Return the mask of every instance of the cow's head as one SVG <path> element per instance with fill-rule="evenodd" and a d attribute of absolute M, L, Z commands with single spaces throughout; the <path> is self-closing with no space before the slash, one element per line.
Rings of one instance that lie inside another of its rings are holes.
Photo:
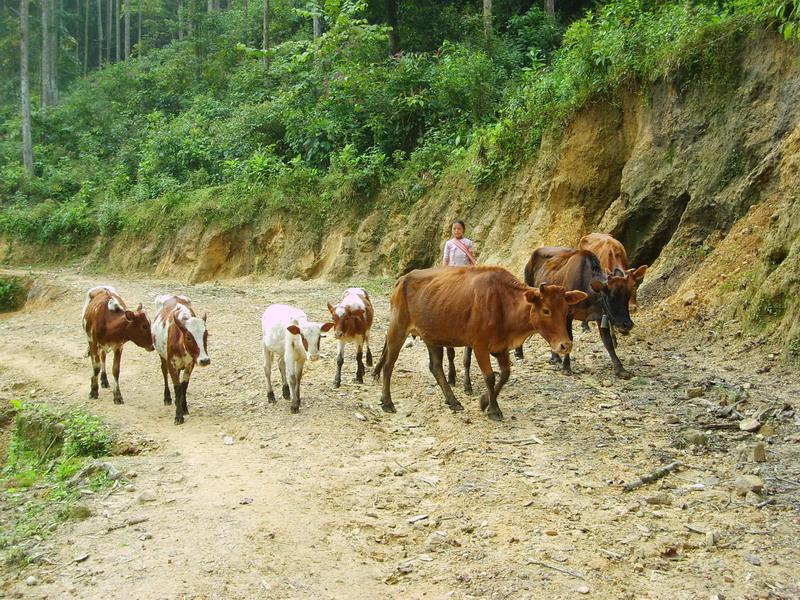
<path fill-rule="evenodd" d="M 618 268 L 608 276 L 606 282 L 596 280 L 591 282 L 591 289 L 601 295 L 604 313 L 608 316 L 611 325 L 622 334 L 627 335 L 633 327 L 634 323 L 631 319 L 629 305 L 635 302 L 635 297 L 637 282 L 641 281 L 647 268 L 646 264 L 636 269 L 630 269 L 624 272 Z"/>
<path fill-rule="evenodd" d="M 581 302 L 589 296 L 581 291 L 565 291 L 565 287 L 554 285 L 548 285 L 544 283 L 537 288 L 528 289 L 524 294 L 525 299 L 530 305 L 529 319 L 531 325 L 550 345 L 553 352 L 560 354 L 568 354 L 572 348 L 572 343 L 566 325 L 569 306 Z"/>
<path fill-rule="evenodd" d="M 335 307 L 328 303 L 328 308 L 332 318 L 334 330 L 334 336 L 337 340 L 346 335 L 360 334 L 366 332 L 366 327 L 365 310 L 362 308 L 355 308 L 339 305 Z"/>
<path fill-rule="evenodd" d="M 204 314 L 202 318 L 191 316 L 187 318 L 180 305 L 173 312 L 175 322 L 182 334 L 186 351 L 191 355 L 200 366 L 206 366 L 210 364 L 211 360 L 207 353 L 207 347 L 208 333 L 206 325 L 208 315 Z"/>
<path fill-rule="evenodd" d="M 286 330 L 294 336 L 293 345 L 296 353 L 304 353 L 308 360 L 315 361 L 319 359 L 320 342 L 323 333 L 328 331 L 335 325 L 332 323 L 317 323 L 308 321 L 304 321 L 297 324 L 290 325 Z"/>
<path fill-rule="evenodd" d="M 124 311 L 124 317 L 126 321 L 126 331 L 128 339 L 132 341 L 138 346 L 148 351 L 154 350 L 153 340 L 151 330 L 151 324 L 140 303 L 135 311 L 127 310 Z"/>

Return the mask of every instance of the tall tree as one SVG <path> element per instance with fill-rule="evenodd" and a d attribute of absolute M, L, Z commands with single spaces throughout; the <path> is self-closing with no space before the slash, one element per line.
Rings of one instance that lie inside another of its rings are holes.
<path fill-rule="evenodd" d="M 137 56 L 141 50 L 142 28 L 142 0 L 138 0 L 137 6 L 138 10 L 137 40 Z"/>
<path fill-rule="evenodd" d="M 55 6 L 55 0 L 42 0 L 42 25 L 41 78 L 42 87 L 41 106 L 51 106 L 56 104 L 58 100 L 56 67 L 57 55 L 58 35 L 56 23 Z"/>
<path fill-rule="evenodd" d="M 111 48 L 113 9 L 113 0 L 107 0 L 107 8 L 106 31 L 106 63 L 111 63 Z"/>
<path fill-rule="evenodd" d="M 115 11 L 116 15 L 115 24 L 115 36 L 116 40 L 115 49 L 115 61 L 119 63 L 121 56 L 121 42 L 120 19 L 120 0 L 115 0 Z"/>
<path fill-rule="evenodd" d="M 544 0 L 544 10 L 546 14 L 552 17 L 555 17 L 555 13 L 554 0 Z"/>
<path fill-rule="evenodd" d="M 487 38 L 491 36 L 492 30 L 492 0 L 483 0 L 483 13 L 484 27 L 485 33 Z"/>
<path fill-rule="evenodd" d="M 98 58 L 97 65 L 99 69 L 102 66 L 103 62 L 103 36 L 102 13 L 102 0 L 97 0 L 97 15 L 98 37 Z"/>
<path fill-rule="evenodd" d="M 398 0 L 385 0 L 385 6 L 387 23 L 391 28 L 388 35 L 389 41 L 390 53 L 393 55 L 400 51 L 400 42 L 398 26 L 399 26 L 398 11 Z"/>
<path fill-rule="evenodd" d="M 20 61 L 20 79 L 22 110 L 23 163 L 26 171 L 29 175 L 33 175 L 34 170 L 33 159 L 31 125 L 31 112 L 28 56 L 29 34 L 29 7 L 28 0 L 20 0 L 20 32 L 21 36 L 20 45 L 21 56 Z"/>
<path fill-rule="evenodd" d="M 261 46 L 264 51 L 264 66 L 269 68 L 269 0 L 264 0 L 264 21 L 262 25 L 261 36 Z"/>
<path fill-rule="evenodd" d="M 124 18 L 125 22 L 124 29 L 124 59 L 128 60 L 130 56 L 130 0 L 124 0 Z"/>
<path fill-rule="evenodd" d="M 85 4 L 84 11 L 85 9 L 84 18 L 84 47 L 83 70 L 84 75 L 86 75 L 88 69 L 89 51 L 89 16 L 90 0 L 84 0 Z"/>

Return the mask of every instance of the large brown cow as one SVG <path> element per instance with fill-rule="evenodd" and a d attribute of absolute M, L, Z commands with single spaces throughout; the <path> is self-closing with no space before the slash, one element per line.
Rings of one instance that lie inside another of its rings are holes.
<path fill-rule="evenodd" d="M 347 342 L 353 342 L 356 347 L 356 357 L 357 363 L 356 382 L 363 383 L 365 368 L 362 360 L 363 354 L 363 347 L 366 346 L 366 359 L 368 368 L 373 366 L 373 359 L 369 345 L 369 336 L 374 316 L 374 310 L 368 294 L 363 288 L 353 287 L 346 290 L 342 299 L 335 307 L 328 303 L 328 308 L 334 324 L 334 336 L 338 342 L 337 369 L 333 387 L 338 388 L 341 383 L 341 370 L 344 360 L 344 347 Z"/>
<path fill-rule="evenodd" d="M 630 268 L 626 251 L 624 245 L 610 235 L 602 233 L 591 233 L 580 239 L 579 249 L 593 252 L 598 258 L 603 271 L 609 276 L 624 277 L 630 292 L 630 310 L 637 310 L 637 287 L 643 278 L 648 267 L 646 264 L 634 269 Z"/>
<path fill-rule="evenodd" d="M 484 377 L 487 392 L 481 396 L 480 405 L 492 420 L 502 420 L 502 413 L 497 403 L 497 397 L 510 375 L 509 349 L 517 346 L 536 331 L 549 342 L 553 351 L 563 354 L 569 352 L 572 344 L 565 327 L 568 305 L 583 301 L 587 295 L 579 290 L 566 292 L 562 286 L 548 285 L 532 288 L 520 283 L 508 270 L 493 266 L 470 267 L 438 267 L 413 271 L 399 279 L 392 294 L 390 322 L 381 358 L 374 372 L 376 378 L 383 374 L 382 409 L 387 412 L 395 412 L 390 389 L 393 368 L 406 337 L 413 333 L 420 337 L 428 346 L 430 361 L 429 366 L 451 409 L 455 411 L 463 409 L 450 388 L 442 369 L 443 347 L 471 346 Z M 500 369 L 500 379 L 496 382 L 489 355 L 496 356 Z"/>
<path fill-rule="evenodd" d="M 172 381 L 175 395 L 175 424 L 184 424 L 184 416 L 188 414 L 187 392 L 190 378 L 195 365 L 206 366 L 212 362 L 207 353 L 208 332 L 206 326 L 206 314 L 201 318 L 196 317 L 190 300 L 187 296 L 161 295 L 156 298 L 155 303 L 157 313 L 152 326 L 152 336 L 161 360 L 161 367 L 164 384 L 164 404 L 168 405 L 172 403 L 167 377 L 168 373 Z"/>
<path fill-rule="evenodd" d="M 603 272 L 598 257 L 590 251 L 551 247 L 543 247 L 534 251 L 525 269 L 525 280 L 528 285 L 538 285 L 546 282 L 584 291 L 589 296 L 582 302 L 571 306 L 567 318 L 567 329 L 572 340 L 572 321 L 576 319 L 582 321 L 599 321 L 601 339 L 611 359 L 616 375 L 622 378 L 629 378 L 630 374 L 625 370 L 616 354 L 610 330 L 611 325 L 622 334 L 628 334 L 633 325 L 628 308 L 630 293 L 626 277 L 612 275 L 608 276 Z M 563 360 L 563 370 L 567 375 L 572 373 L 569 353 L 565 353 Z M 554 353 L 551 362 L 561 362 L 561 358 Z M 521 345 L 516 352 L 517 357 L 522 358 L 523 354 Z"/>
<path fill-rule="evenodd" d="M 113 351 L 114 359 L 112 371 L 113 381 L 113 400 L 115 404 L 123 404 L 123 399 L 119 387 L 119 379 L 121 356 L 124 343 L 131 341 L 150 352 L 154 349 L 148 318 L 140 303 L 135 311 L 128 310 L 125 303 L 115 289 L 109 286 L 97 286 L 87 292 L 82 312 L 82 322 L 88 343 L 88 355 L 92 360 L 93 372 L 89 397 L 98 399 L 98 374 L 102 373 L 100 380 L 103 388 L 109 388 L 105 362 L 107 353 Z"/>

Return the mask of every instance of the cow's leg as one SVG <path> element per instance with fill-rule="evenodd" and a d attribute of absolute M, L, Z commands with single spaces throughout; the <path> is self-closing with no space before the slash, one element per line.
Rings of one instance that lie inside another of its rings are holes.
<path fill-rule="evenodd" d="M 110 387 L 106 371 L 106 352 L 103 350 L 101 350 L 100 355 L 101 367 L 100 384 L 102 388 L 107 389 Z"/>
<path fill-rule="evenodd" d="M 119 379 L 121 358 L 123 346 L 119 346 L 114 348 L 113 364 L 112 368 L 113 388 L 113 400 L 115 404 L 120 404 L 124 403 L 123 400 L 119 385 Z"/>
<path fill-rule="evenodd" d="M 475 347 L 473 349 L 476 359 L 483 374 L 486 387 L 486 393 L 482 394 L 480 398 L 480 406 L 481 410 L 487 410 L 487 416 L 492 420 L 498 421 L 502 420 L 503 416 L 497 403 L 495 391 L 495 375 L 492 369 L 490 355 L 487 349 Z"/>
<path fill-rule="evenodd" d="M 508 380 L 510 376 L 510 357 L 509 352 L 506 351 L 492 354 L 497 360 L 500 371 L 500 377 L 495 387 L 495 397 L 497 397 L 501 390 Z"/>
<path fill-rule="evenodd" d="M 630 379 L 631 375 L 622 365 L 615 351 L 611 333 L 608 328 L 599 327 L 600 335 L 605 348 L 611 359 L 616 376 L 625 379 Z"/>
<path fill-rule="evenodd" d="M 455 385 L 456 381 L 456 372 L 454 363 L 455 359 L 455 349 L 452 347 L 447 347 L 446 350 L 448 362 L 448 370 L 447 381 L 450 386 Z"/>
<path fill-rule="evenodd" d="M 572 375 L 570 354 L 568 353 L 564 355 L 562 368 L 562 372 L 566 375 Z M 566 324 L 569 337 L 572 342 L 573 339 L 573 333 L 572 328 L 573 320 L 571 316 L 568 316 Z"/>
<path fill-rule="evenodd" d="M 294 414 L 299 413 L 300 401 L 299 391 L 300 377 L 300 373 L 303 367 L 303 363 L 294 363 L 296 364 L 287 365 L 287 374 L 289 381 L 289 386 L 291 402 L 290 407 L 290 412 Z"/>
<path fill-rule="evenodd" d="M 181 410 L 181 398 L 182 388 L 180 380 L 180 371 L 175 368 L 168 360 L 167 365 L 169 375 L 172 382 L 175 400 L 175 405 L 176 409 L 174 422 L 176 425 L 184 423 L 183 414 Z"/>
<path fill-rule="evenodd" d="M 168 369 L 166 360 L 162 357 L 160 357 L 161 364 L 161 368 L 164 384 L 164 393 L 163 400 L 165 405 L 172 405 L 172 399 L 169 388 L 167 374 L 168 376 Z"/>
<path fill-rule="evenodd" d="M 341 381 L 341 370 L 344 360 L 344 348 L 345 344 L 343 340 L 338 340 L 337 343 L 338 347 L 338 351 L 336 365 L 337 363 L 337 369 L 333 384 L 334 388 L 340 387 Z"/>
<path fill-rule="evenodd" d="M 267 387 L 267 392 L 268 402 L 275 404 L 276 400 L 271 380 L 272 352 L 265 346 L 263 347 L 264 359 L 264 369 Z"/>
<path fill-rule="evenodd" d="M 562 358 L 557 353 L 553 352 L 551 352 L 551 356 L 549 360 L 547 361 L 551 364 L 561 364 L 562 362 Z"/>
<path fill-rule="evenodd" d="M 89 399 L 97 399 L 99 395 L 98 376 L 100 372 L 101 368 L 100 354 L 98 349 L 96 347 L 90 346 L 90 355 L 92 362 L 93 373 L 91 379 Z"/>
<path fill-rule="evenodd" d="M 473 395 L 473 390 L 470 371 L 471 367 L 472 351 L 471 347 L 468 346 L 464 348 L 463 366 L 464 370 L 464 391 L 468 394 Z"/>
<path fill-rule="evenodd" d="M 400 352 L 408 332 L 390 324 L 386 337 L 385 346 L 381 358 L 383 362 L 383 367 L 382 376 L 383 378 L 381 400 L 381 407 L 384 412 L 395 413 L 396 409 L 391 398 L 391 378 L 394 367 Z"/>
<path fill-rule="evenodd" d="M 282 383 L 282 397 L 287 400 L 291 397 L 290 391 L 290 387 L 288 382 L 287 375 L 286 363 L 283 355 L 279 355 L 278 362 L 279 370 L 281 375 Z"/>
<path fill-rule="evenodd" d="M 613 345 L 614 349 L 616 349 L 618 344 L 617 343 L 617 338 L 616 333 L 613 327 L 611 325 L 609 328 Z"/>
<path fill-rule="evenodd" d="M 363 361 L 363 339 L 362 342 L 356 342 L 356 358 L 357 364 L 356 379 L 355 379 L 357 383 L 364 383 L 363 379 L 365 371 L 365 367 Z"/>
<path fill-rule="evenodd" d="M 451 387 L 445 376 L 443 369 L 443 347 L 426 344 L 429 352 L 429 367 L 444 395 L 446 404 L 454 411 L 463 411 L 464 407 L 455 397 Z M 453 349 L 448 347 L 448 354 Z"/>
<path fill-rule="evenodd" d="M 189 415 L 187 396 L 188 387 L 191 375 L 194 367 L 194 363 L 190 363 L 182 372 L 180 385 L 181 393 L 181 399 L 180 408 L 183 415 Z"/>
<path fill-rule="evenodd" d="M 521 345 L 515 349 L 515 358 L 519 359 L 523 359 L 524 357 L 523 346 Z"/>
<path fill-rule="evenodd" d="M 592 330 L 591 329 L 587 320 L 583 320 L 585 321 L 582 321 L 582 331 L 585 332 L 589 332 Z"/>
<path fill-rule="evenodd" d="M 369 336 L 366 334 L 364 338 L 366 347 L 366 365 L 369 369 L 373 367 L 373 357 L 369 345 Z"/>

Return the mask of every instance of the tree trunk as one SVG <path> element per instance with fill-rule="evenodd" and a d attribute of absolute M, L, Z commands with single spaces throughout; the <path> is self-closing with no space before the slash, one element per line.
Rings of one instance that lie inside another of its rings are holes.
<path fill-rule="evenodd" d="M 141 51 L 140 44 L 141 46 L 142 30 L 142 19 L 141 0 L 138 0 L 138 14 L 137 37 L 137 57 Z"/>
<path fill-rule="evenodd" d="M 28 0 L 20 0 L 20 32 L 21 36 L 20 51 L 20 79 L 22 110 L 23 164 L 29 176 L 34 174 L 31 126 L 31 112 L 28 59 L 29 30 L 28 26 L 29 8 Z"/>
<path fill-rule="evenodd" d="M 56 105 L 57 101 L 56 69 L 57 43 L 57 31 L 55 19 L 55 0 L 42 0 L 42 13 L 41 24 L 42 28 L 41 75 L 42 92 L 41 97 L 41 107 Z"/>
<path fill-rule="evenodd" d="M 212 13 L 214 10 L 214 0 L 207 0 L 207 11 L 208 13 Z"/>
<path fill-rule="evenodd" d="M 130 56 L 130 0 L 124 0 L 124 17 L 125 21 L 124 28 L 124 59 L 128 60 Z"/>
<path fill-rule="evenodd" d="M 487 39 L 491 36 L 492 32 L 492 0 L 483 0 L 483 12 L 484 28 Z"/>
<path fill-rule="evenodd" d="M 116 14 L 115 27 L 116 40 L 115 51 L 115 61 L 119 63 L 121 56 L 120 57 L 121 43 L 120 18 L 120 0 L 115 0 L 115 10 Z"/>
<path fill-rule="evenodd" d="M 84 28 L 84 51 L 83 70 L 83 74 L 86 75 L 88 69 L 89 49 L 89 8 L 90 0 L 85 0 Z"/>
<path fill-rule="evenodd" d="M 113 4 L 112 0 L 107 0 L 106 39 L 106 63 L 111 63 L 111 47 L 113 8 Z"/>
<path fill-rule="evenodd" d="M 264 0 L 264 21 L 262 25 L 261 36 L 262 34 L 261 47 L 264 51 L 264 66 L 269 68 L 269 0 Z"/>
<path fill-rule="evenodd" d="M 555 12 L 554 1 L 556 0 L 544 0 L 544 10 L 546 14 L 552 17 L 555 17 Z"/>
<path fill-rule="evenodd" d="M 391 27 L 388 35 L 390 51 L 390 54 L 394 55 L 401 49 L 399 48 L 400 42 L 399 33 L 398 4 L 398 0 L 385 0 L 385 4 L 387 24 Z"/>
<path fill-rule="evenodd" d="M 248 0 L 244 0 L 244 10 L 245 18 L 249 17 L 248 16 L 248 12 L 249 8 L 248 4 Z"/>
<path fill-rule="evenodd" d="M 181 40 L 183 39 L 184 30 L 183 19 L 183 9 L 182 0 L 178 0 L 178 39 Z"/>
<path fill-rule="evenodd" d="M 320 17 L 316 14 L 312 16 L 313 36 L 315 40 L 319 38 L 322 34 Z"/>
<path fill-rule="evenodd" d="M 102 67 L 103 61 L 103 36 L 102 13 L 102 0 L 97 0 L 97 15 L 98 37 L 98 68 Z"/>

